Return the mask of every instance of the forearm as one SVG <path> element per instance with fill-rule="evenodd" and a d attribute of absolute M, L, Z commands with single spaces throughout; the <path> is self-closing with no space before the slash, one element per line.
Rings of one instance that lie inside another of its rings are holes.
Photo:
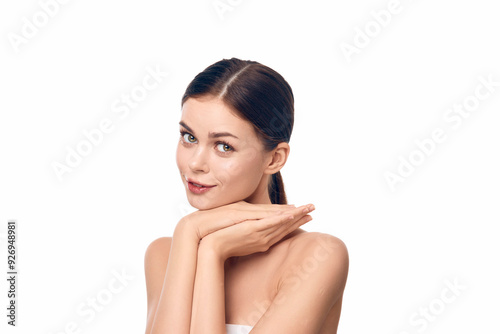
<path fill-rule="evenodd" d="M 190 326 L 194 284 L 197 260 L 198 245 L 199 241 L 192 232 L 183 225 L 178 225 L 174 233 L 167 267 L 163 285 L 151 331 L 151 334 L 189 334 Z"/>
<path fill-rule="evenodd" d="M 219 255 L 210 245 L 202 240 L 199 247 L 193 298 L 191 325 L 191 334 L 207 333 L 216 334 L 226 334 L 225 321 L 225 301 L 224 278 L 224 258 Z"/>

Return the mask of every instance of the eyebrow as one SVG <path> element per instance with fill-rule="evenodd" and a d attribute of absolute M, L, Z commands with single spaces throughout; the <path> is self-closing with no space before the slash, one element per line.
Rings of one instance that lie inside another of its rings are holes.
<path fill-rule="evenodd" d="M 229 136 L 230 137 L 235 137 L 233 138 L 239 139 L 238 137 L 228 132 L 210 132 L 209 134 L 209 138 L 214 138 L 225 137 Z M 186 124 L 182 121 L 180 121 L 179 124 L 184 127 L 189 131 L 193 133 L 195 132 Z"/>

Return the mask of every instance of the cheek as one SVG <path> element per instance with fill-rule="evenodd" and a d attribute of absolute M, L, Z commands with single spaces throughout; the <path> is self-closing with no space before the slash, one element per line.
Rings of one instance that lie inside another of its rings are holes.
<path fill-rule="evenodd" d="M 221 182 L 236 182 L 241 184 L 245 184 L 258 182 L 262 174 L 261 170 L 262 166 L 262 157 L 258 155 L 258 150 L 253 147 L 246 149 L 243 155 L 241 155 L 239 159 L 233 160 L 228 161 L 223 168 L 223 172 L 221 175 Z"/>
<path fill-rule="evenodd" d="M 232 161 L 220 165 L 220 169 L 217 177 L 222 184 L 241 184 L 254 183 L 259 180 L 261 175 L 260 168 L 254 161 L 253 164 L 246 161 Z"/>

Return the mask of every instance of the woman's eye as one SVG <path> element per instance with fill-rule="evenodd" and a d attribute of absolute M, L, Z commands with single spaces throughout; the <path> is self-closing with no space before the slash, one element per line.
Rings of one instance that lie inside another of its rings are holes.
<path fill-rule="evenodd" d="M 234 150 L 233 149 L 229 144 L 228 144 L 224 142 L 220 142 L 215 146 L 217 146 L 217 150 L 221 153 L 227 153 Z M 188 144 L 192 144 L 197 142 L 196 138 L 191 134 L 187 132 L 181 132 L 181 138 L 182 136 L 184 142 Z"/>
<path fill-rule="evenodd" d="M 184 133 L 183 136 L 186 142 L 190 143 L 194 143 L 196 140 L 194 136 L 188 133 Z"/>
<path fill-rule="evenodd" d="M 222 143 L 220 143 L 216 146 L 218 147 L 220 152 L 224 153 L 228 152 L 232 150 L 231 146 L 227 145 L 229 144 Z"/>

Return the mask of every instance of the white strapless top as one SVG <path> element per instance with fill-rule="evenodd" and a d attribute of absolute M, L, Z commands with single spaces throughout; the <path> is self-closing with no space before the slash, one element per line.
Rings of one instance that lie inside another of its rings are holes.
<path fill-rule="evenodd" d="M 251 331 L 253 327 L 252 326 L 240 325 L 230 324 L 226 324 L 226 333 L 229 334 L 247 334 Z"/>

